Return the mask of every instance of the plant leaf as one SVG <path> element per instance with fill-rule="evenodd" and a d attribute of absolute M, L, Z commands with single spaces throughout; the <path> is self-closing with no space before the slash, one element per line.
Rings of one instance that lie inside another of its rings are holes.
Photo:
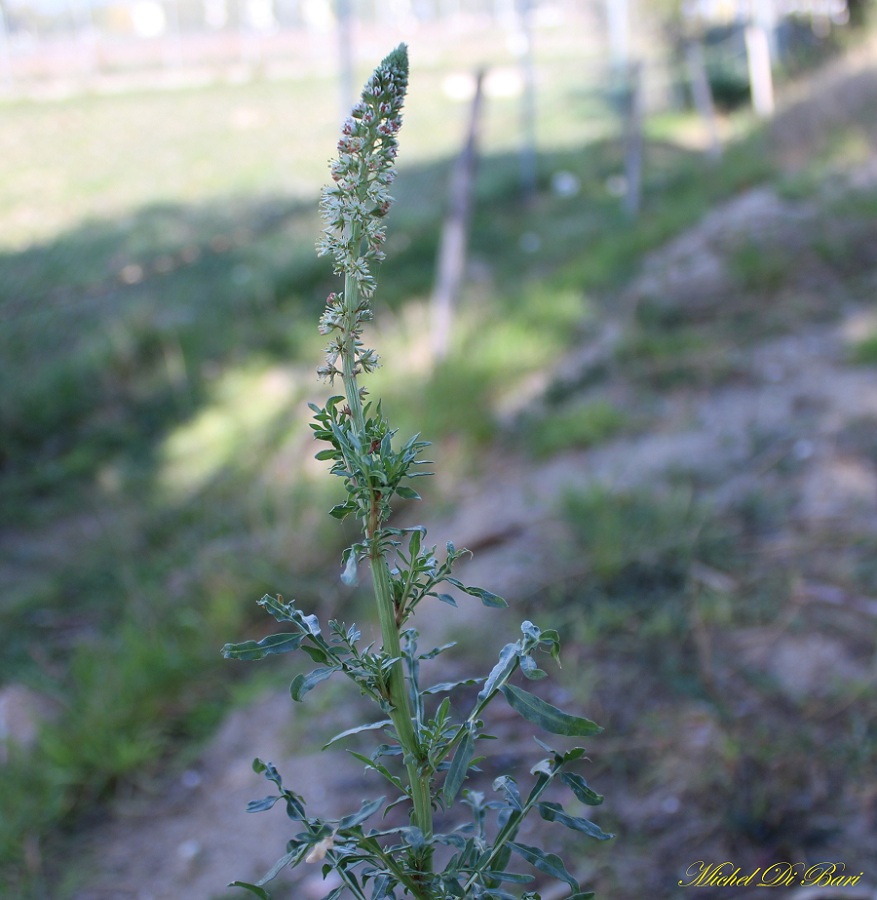
<path fill-rule="evenodd" d="M 337 831 L 353 828 L 365 821 L 380 809 L 386 799 L 383 795 L 377 799 L 372 801 L 363 801 L 360 810 L 356 813 L 344 817 L 338 822 Z"/>
<path fill-rule="evenodd" d="M 523 803 L 515 780 L 509 776 L 500 776 L 493 783 L 494 791 L 503 790 L 507 797 L 512 807 L 519 812 L 523 811 Z"/>
<path fill-rule="evenodd" d="M 502 685 L 501 690 L 510 706 L 527 720 L 551 733 L 569 736 L 585 736 L 601 733 L 603 729 L 589 719 L 568 714 L 530 693 L 512 685 Z"/>
<path fill-rule="evenodd" d="M 292 862 L 296 856 L 300 856 L 303 848 L 299 845 L 279 859 L 263 877 L 259 880 L 259 885 L 263 885 L 273 880 L 280 871 Z"/>
<path fill-rule="evenodd" d="M 555 854 L 545 852 L 538 848 L 510 841 L 506 845 L 540 871 L 552 877 L 565 882 L 575 891 L 579 891 L 579 884 L 566 869 L 562 860 Z"/>
<path fill-rule="evenodd" d="M 541 630 L 529 620 L 525 620 L 521 625 L 521 630 L 523 634 L 538 642 L 540 640 L 541 634 Z"/>
<path fill-rule="evenodd" d="M 445 682 L 434 685 L 420 692 L 424 695 L 430 695 L 443 692 L 449 692 L 460 686 L 467 686 L 480 683 L 484 678 L 470 678 L 454 682 Z"/>
<path fill-rule="evenodd" d="M 570 788 L 578 799 L 578 800 L 587 805 L 597 806 L 603 803 L 604 797 L 591 789 L 588 785 L 584 778 L 575 773 L 563 772 L 560 777 L 562 782 Z"/>
<path fill-rule="evenodd" d="M 318 668 L 307 674 L 298 674 L 292 681 L 290 687 L 290 693 L 294 701 L 301 701 L 306 694 L 321 682 L 326 680 L 330 677 L 340 668 L 336 666 L 334 667 L 324 667 Z"/>
<path fill-rule="evenodd" d="M 366 767 L 366 769 L 372 769 L 376 771 L 400 791 L 404 792 L 404 787 L 400 778 L 392 773 L 389 769 L 373 759 L 353 751 L 348 751 L 354 758 L 362 762 Z"/>
<path fill-rule="evenodd" d="M 388 719 L 377 722 L 359 726 L 347 730 L 336 735 L 322 747 L 323 751 L 333 744 L 347 737 L 364 731 L 377 729 L 393 723 Z"/>
<path fill-rule="evenodd" d="M 341 579 L 343 583 L 349 586 L 355 586 L 357 583 L 357 562 L 356 553 L 352 548 L 348 548 L 344 553 L 345 564 L 341 575 Z"/>
<path fill-rule="evenodd" d="M 503 598 L 487 590 L 476 587 L 463 587 L 464 592 L 472 596 L 478 597 L 485 606 L 496 608 L 505 608 L 509 605 Z"/>
<path fill-rule="evenodd" d="M 598 840 L 608 840 L 615 836 L 605 832 L 589 820 L 569 815 L 563 811 L 559 804 L 544 802 L 537 804 L 541 817 L 545 820 L 551 822 L 557 822 L 573 830 L 580 832 Z"/>
<path fill-rule="evenodd" d="M 272 795 L 262 799 L 262 800 L 251 801 L 247 804 L 246 811 L 248 813 L 254 813 L 271 809 L 279 800 L 284 799 L 279 795 Z"/>
<path fill-rule="evenodd" d="M 259 886 L 239 881 L 234 881 L 229 884 L 230 887 L 239 887 L 247 890 L 264 900 L 271 900 L 271 894 Z"/>
<path fill-rule="evenodd" d="M 534 876 L 528 874 L 524 874 L 505 872 L 490 871 L 489 876 L 493 879 L 504 882 L 523 884 L 534 881 Z"/>
<path fill-rule="evenodd" d="M 466 735 L 456 751 L 448 771 L 443 788 L 443 797 L 446 807 L 450 807 L 464 782 L 474 754 L 474 734 L 471 726 L 467 731 Z"/>
<path fill-rule="evenodd" d="M 347 501 L 347 502 L 333 506 L 329 511 L 329 515 L 340 520 L 342 520 L 348 515 L 356 512 L 357 508 L 356 504 L 351 501 Z"/>
<path fill-rule="evenodd" d="M 497 684 L 513 672 L 518 660 L 518 644 L 510 644 L 505 645 L 500 652 L 499 660 L 489 675 L 482 689 L 479 693 L 478 697 L 483 700 L 495 689 Z"/>
<path fill-rule="evenodd" d="M 234 644 L 228 643 L 222 648 L 222 654 L 226 659 L 258 660 L 270 655 L 283 653 L 299 648 L 304 637 L 302 634 L 281 633 L 270 635 L 259 641 L 250 640 Z"/>
<path fill-rule="evenodd" d="M 531 656 L 522 654 L 519 660 L 522 673 L 530 680 L 537 680 L 546 677 L 546 673 L 539 668 Z"/>

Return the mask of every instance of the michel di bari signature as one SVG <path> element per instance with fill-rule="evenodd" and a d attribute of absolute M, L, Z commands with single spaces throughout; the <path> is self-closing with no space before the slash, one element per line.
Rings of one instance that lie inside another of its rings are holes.
<path fill-rule="evenodd" d="M 865 873 L 848 874 L 846 864 L 842 862 L 820 862 L 816 864 L 779 862 L 747 872 L 742 871 L 740 867 L 729 861 L 718 864 L 697 861 L 686 868 L 685 877 L 678 882 L 680 887 L 733 887 L 738 886 L 761 887 L 817 886 L 846 887 L 855 886 Z"/>

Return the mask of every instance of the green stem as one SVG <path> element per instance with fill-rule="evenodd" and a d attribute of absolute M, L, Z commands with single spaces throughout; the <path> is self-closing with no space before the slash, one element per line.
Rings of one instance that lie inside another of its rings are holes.
<path fill-rule="evenodd" d="M 384 650 L 389 657 L 397 660 L 391 669 L 388 687 L 391 707 L 390 715 L 401 744 L 409 781 L 413 806 L 413 822 L 428 839 L 433 833 L 430 776 L 420 771 L 419 762 L 421 754 L 418 740 L 413 727 L 410 701 L 406 687 L 399 634 L 387 562 L 380 550 L 378 541 L 380 524 L 375 513 L 369 515 L 365 530 L 370 549 L 369 558 Z M 364 412 L 356 375 L 354 319 L 359 297 L 359 291 L 354 279 L 347 275 L 345 279 L 344 297 L 348 320 L 342 356 L 342 375 L 353 427 L 360 438 L 364 438 L 365 428 Z M 431 852 L 422 859 L 422 870 L 427 873 L 431 868 Z M 360 225 L 353 225 L 354 247 L 358 244 Z M 376 511 L 378 501 L 373 490 L 372 507 Z"/>

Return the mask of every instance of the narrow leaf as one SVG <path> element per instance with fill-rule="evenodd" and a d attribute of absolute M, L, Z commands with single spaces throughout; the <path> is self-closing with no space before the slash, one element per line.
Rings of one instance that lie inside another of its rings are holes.
<path fill-rule="evenodd" d="M 526 874 L 490 871 L 489 876 L 501 882 L 505 882 L 523 884 L 534 881 L 534 876 Z"/>
<path fill-rule="evenodd" d="M 306 694 L 321 682 L 326 680 L 334 674 L 338 667 L 321 667 L 305 675 L 301 674 L 296 675 L 292 681 L 290 687 L 290 693 L 294 701 L 301 701 Z"/>
<path fill-rule="evenodd" d="M 496 608 L 504 608 L 509 605 L 503 598 L 491 592 L 481 588 L 475 587 L 463 587 L 462 589 L 468 594 L 479 598 L 485 606 Z"/>
<path fill-rule="evenodd" d="M 456 642 L 450 642 L 434 648 L 420 655 L 418 659 L 425 660 L 430 660 L 436 657 L 442 653 L 456 646 Z"/>
<path fill-rule="evenodd" d="M 513 672 L 518 660 L 518 644 L 512 644 L 508 644 L 500 651 L 499 660 L 489 675 L 484 686 L 478 695 L 480 699 L 484 699 L 496 688 L 499 683 L 503 681 Z"/>
<path fill-rule="evenodd" d="M 555 854 L 545 852 L 538 848 L 510 841 L 506 845 L 540 871 L 552 877 L 565 882 L 575 891 L 579 891 L 579 884 L 566 869 L 562 860 Z"/>
<path fill-rule="evenodd" d="M 386 719 L 378 722 L 363 725 L 349 729 L 336 735 L 322 747 L 323 751 L 333 744 L 345 738 L 355 734 L 384 727 L 391 724 L 391 720 Z"/>
<path fill-rule="evenodd" d="M 280 871 L 294 861 L 295 857 L 301 855 L 301 846 L 296 846 L 295 848 L 280 858 L 260 880 L 259 885 L 266 884 L 275 878 Z"/>
<path fill-rule="evenodd" d="M 416 559 L 419 556 L 422 540 L 426 533 L 426 529 L 422 526 L 418 526 L 411 529 L 411 534 L 409 542 L 409 553 L 412 561 Z"/>
<path fill-rule="evenodd" d="M 444 593 L 430 593 L 429 596 L 434 596 L 442 602 L 454 607 L 458 605 L 455 599 L 451 595 Z"/>
<path fill-rule="evenodd" d="M 396 494 L 400 497 L 404 499 L 417 500 L 421 499 L 420 495 L 415 491 L 409 487 L 405 486 L 396 486 Z"/>
<path fill-rule="evenodd" d="M 297 649 L 305 636 L 301 634 L 281 633 L 270 635 L 259 641 L 250 640 L 235 644 L 227 643 L 222 650 L 222 654 L 226 659 L 258 660 L 270 655 L 282 653 Z"/>
<path fill-rule="evenodd" d="M 338 831 L 349 829 L 361 824 L 379 810 L 385 801 L 383 796 L 373 801 L 363 801 L 360 810 L 356 813 L 343 817 L 339 822 L 337 828 Z"/>
<path fill-rule="evenodd" d="M 401 791 L 405 790 L 400 778 L 389 771 L 386 767 L 379 763 L 373 758 L 367 757 L 354 751 L 348 751 L 354 758 L 362 762 L 366 767 L 366 769 L 372 769 L 376 771 L 380 774 L 395 787 Z"/>
<path fill-rule="evenodd" d="M 598 840 L 608 840 L 615 836 L 605 832 L 589 820 L 569 815 L 563 811 L 559 804 L 544 802 L 537 804 L 541 817 L 545 820 L 551 822 L 557 822 L 573 830 L 580 832 Z"/>
<path fill-rule="evenodd" d="M 568 714 L 530 693 L 512 685 L 503 685 L 501 689 L 509 705 L 525 719 L 551 733 L 569 736 L 586 736 L 600 733 L 603 729 L 589 719 Z"/>
<path fill-rule="evenodd" d="M 230 887 L 239 887 L 247 890 L 263 900 L 271 900 L 271 894 L 259 886 L 239 881 L 234 881 L 229 884 Z"/>
<path fill-rule="evenodd" d="M 519 812 L 523 811 L 523 803 L 515 780 L 509 776 L 501 776 L 493 782 L 493 789 L 496 791 L 503 790 L 513 808 Z"/>
<path fill-rule="evenodd" d="M 248 813 L 254 813 L 271 809 L 282 797 L 278 795 L 272 795 L 256 801 L 251 801 L 247 804 L 246 811 Z"/>
<path fill-rule="evenodd" d="M 574 773 L 565 772 L 561 774 L 561 781 L 571 789 L 579 801 L 587 805 L 597 806 L 603 803 L 604 797 L 591 789 L 588 785 L 584 778 Z"/>
<path fill-rule="evenodd" d="M 430 695 L 445 692 L 449 692 L 460 686 L 470 686 L 481 682 L 483 678 L 471 678 L 454 682 L 445 682 L 434 685 L 422 691 L 422 695 Z"/>
<path fill-rule="evenodd" d="M 443 789 L 443 797 L 446 807 L 450 806 L 453 802 L 464 782 L 474 754 L 474 731 L 470 728 L 455 753 L 446 777 Z"/>

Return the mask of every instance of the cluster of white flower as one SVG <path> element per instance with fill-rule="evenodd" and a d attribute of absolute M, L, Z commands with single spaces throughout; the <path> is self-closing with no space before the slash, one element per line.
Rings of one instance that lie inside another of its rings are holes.
<path fill-rule="evenodd" d="M 356 372 L 373 370 L 377 364 L 377 353 L 363 348 L 359 338 L 362 323 L 371 318 L 369 301 L 376 288 L 369 263 L 382 261 L 385 230 L 383 219 L 393 202 L 388 190 L 395 177 L 393 166 L 397 153 L 397 135 L 401 125 L 401 111 L 408 83 L 408 49 L 402 44 L 386 57 L 367 83 L 361 98 L 344 124 L 338 146 L 338 158 L 330 165 L 333 183 L 323 190 L 321 210 L 326 226 L 317 247 L 319 255 L 332 254 L 335 260 L 335 273 L 345 275 L 344 292 L 330 294 L 318 328 L 322 334 L 335 333 L 326 349 L 326 364 L 318 369 L 319 376 L 331 380 L 341 372 L 335 364 L 346 351 L 352 353 Z"/>

